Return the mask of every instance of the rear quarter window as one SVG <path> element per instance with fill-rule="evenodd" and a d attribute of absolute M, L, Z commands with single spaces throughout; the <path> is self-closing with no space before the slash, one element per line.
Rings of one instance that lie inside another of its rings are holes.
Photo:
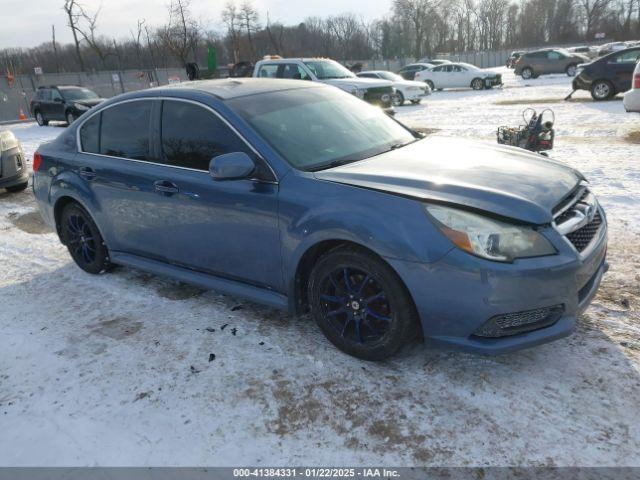
<path fill-rule="evenodd" d="M 83 124 L 80 130 L 80 135 L 81 151 L 89 153 L 100 153 L 99 143 L 100 125 L 101 114 L 97 114 L 92 117 Z"/>

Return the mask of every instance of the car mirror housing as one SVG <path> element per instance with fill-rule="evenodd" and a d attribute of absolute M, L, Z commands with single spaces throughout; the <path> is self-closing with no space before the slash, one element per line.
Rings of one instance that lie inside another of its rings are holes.
<path fill-rule="evenodd" d="M 214 157 L 210 162 L 209 167 L 209 172 L 212 178 L 217 181 L 228 180 L 235 180 L 248 178 L 255 170 L 256 166 L 253 160 L 245 152 L 233 152 Z"/>

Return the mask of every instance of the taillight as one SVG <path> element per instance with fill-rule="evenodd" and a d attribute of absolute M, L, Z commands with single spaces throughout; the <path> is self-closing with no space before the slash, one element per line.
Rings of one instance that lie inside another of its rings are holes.
<path fill-rule="evenodd" d="M 634 81 L 633 86 L 634 89 L 640 89 L 640 73 L 636 73 L 634 77 Z"/>
<path fill-rule="evenodd" d="M 33 171 L 35 172 L 39 170 L 41 163 L 41 155 L 37 152 L 34 153 L 33 162 Z"/>

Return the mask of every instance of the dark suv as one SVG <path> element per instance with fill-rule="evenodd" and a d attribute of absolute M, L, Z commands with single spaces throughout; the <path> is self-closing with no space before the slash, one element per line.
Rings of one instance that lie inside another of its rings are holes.
<path fill-rule="evenodd" d="M 590 90 L 593 100 L 606 100 L 611 98 L 617 94 L 629 90 L 632 85 L 632 79 L 635 66 L 640 59 L 640 47 L 635 47 L 612 53 L 585 65 L 580 66 L 576 77 L 573 81 L 573 90 Z"/>
<path fill-rule="evenodd" d="M 31 112 L 40 126 L 48 125 L 49 121 L 66 121 L 69 125 L 82 114 L 103 101 L 96 93 L 86 88 L 77 86 L 47 86 L 38 88 L 36 94 L 31 102 L 30 107 Z"/>

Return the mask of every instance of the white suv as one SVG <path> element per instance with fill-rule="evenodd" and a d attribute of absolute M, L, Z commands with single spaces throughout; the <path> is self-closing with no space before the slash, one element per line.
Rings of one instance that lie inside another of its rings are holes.
<path fill-rule="evenodd" d="M 370 103 L 392 111 L 392 104 L 395 94 L 393 82 L 387 80 L 364 78 L 360 78 L 337 62 L 329 59 L 311 58 L 278 58 L 270 57 L 258 62 L 254 69 L 253 77 L 262 78 L 296 79 L 320 82 L 332 85 L 353 94 Z"/>

